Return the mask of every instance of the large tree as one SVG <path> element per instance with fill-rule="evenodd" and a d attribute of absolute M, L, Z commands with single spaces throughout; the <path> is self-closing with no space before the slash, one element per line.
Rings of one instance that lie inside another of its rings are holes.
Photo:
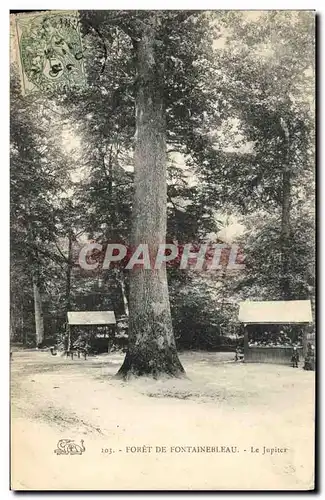
<path fill-rule="evenodd" d="M 120 71 L 109 56 L 118 41 L 123 50 L 124 64 L 124 78 L 120 78 L 115 87 L 110 82 L 103 92 L 117 103 L 131 100 L 136 110 L 134 125 L 134 193 L 132 212 L 131 246 L 135 249 L 140 243 L 148 244 L 150 255 L 155 256 L 159 244 L 165 242 L 167 219 L 167 148 L 188 154 L 197 137 L 197 130 L 202 126 L 204 119 L 204 110 L 211 110 L 211 92 L 204 89 L 204 81 L 212 56 L 211 50 L 214 28 L 207 13 L 150 11 L 119 12 L 97 11 L 81 13 L 81 17 L 85 34 L 97 34 L 103 45 L 103 73 L 107 66 Z M 174 376 L 182 375 L 184 371 L 178 358 L 173 333 L 168 292 L 166 269 L 146 270 L 138 267 L 130 271 L 129 315 L 129 345 L 125 360 L 119 372 L 119 376 L 168 374 Z"/>
<path fill-rule="evenodd" d="M 259 12 L 251 18 L 244 13 L 235 13 L 229 26 L 224 49 L 220 51 L 217 63 L 220 69 L 216 76 L 216 83 L 223 81 L 223 95 L 229 110 L 229 119 L 222 124 L 225 147 L 220 147 L 220 139 L 216 134 L 215 145 L 206 141 L 206 146 L 197 152 L 198 174 L 206 184 L 205 193 L 212 204 L 215 197 L 234 208 L 243 216 L 250 214 L 262 217 L 266 223 L 261 237 L 266 238 L 268 222 L 270 229 L 270 243 L 275 233 L 278 239 L 271 243 L 279 262 L 274 273 L 269 265 L 269 282 L 278 281 L 274 298 L 290 299 L 302 294 L 297 289 L 293 272 L 296 253 L 293 249 L 294 233 L 298 215 L 306 222 L 306 234 L 310 235 L 309 228 L 313 213 L 306 219 L 306 197 L 313 196 L 312 189 L 314 182 L 314 110 L 313 95 L 314 73 L 314 40 L 315 20 L 312 12 Z M 237 134 L 237 144 L 228 138 Z M 258 268 L 264 272 L 266 261 Z M 278 225 L 278 231 L 273 231 L 276 220 Z M 215 168 L 216 163 L 222 165 L 220 169 Z"/>

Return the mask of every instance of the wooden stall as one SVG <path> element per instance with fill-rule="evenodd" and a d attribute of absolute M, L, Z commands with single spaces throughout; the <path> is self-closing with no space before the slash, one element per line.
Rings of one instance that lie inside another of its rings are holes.
<path fill-rule="evenodd" d="M 310 335 L 312 319 L 311 300 L 298 300 L 296 301 L 247 301 L 239 303 L 239 321 L 243 324 L 244 330 L 244 362 L 284 364 L 290 364 L 292 353 L 292 348 L 295 343 L 293 336 L 288 336 L 288 341 L 283 345 L 250 345 L 250 335 L 259 328 L 263 327 L 266 332 L 270 331 L 275 332 L 277 328 L 282 334 L 280 328 L 297 328 L 297 325 L 301 326 L 302 338 L 301 346 L 297 347 L 301 357 L 306 353 L 308 335 Z"/>
<path fill-rule="evenodd" d="M 75 347 L 74 346 L 79 339 L 84 339 L 84 341 L 88 343 L 90 350 L 99 353 L 108 352 L 110 339 L 114 337 L 116 330 L 116 320 L 114 311 L 71 311 L 67 313 L 68 325 L 68 350 Z"/>

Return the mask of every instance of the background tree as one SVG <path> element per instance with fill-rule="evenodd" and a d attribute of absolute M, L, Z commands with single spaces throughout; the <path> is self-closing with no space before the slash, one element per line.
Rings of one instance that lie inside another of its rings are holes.
<path fill-rule="evenodd" d="M 67 170 L 67 162 L 62 152 L 56 145 L 52 136 L 47 133 L 50 120 L 40 103 L 21 96 L 17 77 L 14 68 L 12 69 L 11 97 L 10 149 L 11 155 L 11 201 L 10 205 L 11 217 L 11 277 L 16 276 L 21 273 L 18 283 L 22 284 L 22 290 L 33 295 L 36 345 L 41 344 L 44 338 L 44 310 L 43 306 L 44 284 L 47 278 L 55 278 L 51 273 L 52 263 L 61 264 L 61 258 L 51 247 L 57 235 L 57 219 L 58 195 L 62 190 Z M 12 316 L 24 316 L 19 299 L 21 294 L 11 293 Z M 15 289 L 15 280 L 12 278 L 13 292 Z"/>
<path fill-rule="evenodd" d="M 296 241 L 294 230 L 300 216 L 299 233 L 301 238 L 304 223 L 306 231 L 303 240 L 311 236 L 310 225 L 313 218 L 313 209 L 308 199 L 312 194 L 314 183 L 313 173 L 314 115 L 313 102 L 314 16 L 307 12 L 275 12 L 269 13 L 257 13 L 254 20 L 246 19 L 242 13 L 234 14 L 227 27 L 228 34 L 224 49 L 219 54 L 218 64 L 223 65 L 224 71 L 217 72 L 217 81 L 224 81 L 223 92 L 232 119 L 225 121 L 221 127 L 224 145 L 220 148 L 220 135 L 213 134 L 209 147 L 197 153 L 198 173 L 206 184 L 206 193 L 209 200 L 217 195 L 224 203 L 237 209 L 242 215 L 242 221 L 249 214 L 256 214 L 255 219 L 262 216 L 265 222 L 261 236 L 267 249 L 272 248 L 272 262 L 277 259 L 282 263 L 275 273 L 265 260 L 265 251 L 261 253 L 259 267 L 254 276 L 267 266 L 269 271 L 269 284 L 278 278 L 279 286 L 271 289 L 273 298 L 297 298 L 302 293 L 301 288 L 296 289 L 295 249 Z M 277 219 L 279 230 L 275 239 L 274 225 Z M 305 295 L 311 284 L 308 279 L 305 283 Z M 223 167 L 219 170 L 214 168 L 218 161 Z M 309 262 L 305 262 L 305 269 L 309 268 Z"/>

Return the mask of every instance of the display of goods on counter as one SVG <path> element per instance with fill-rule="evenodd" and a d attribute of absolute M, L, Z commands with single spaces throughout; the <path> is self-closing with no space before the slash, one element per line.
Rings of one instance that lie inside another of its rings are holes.
<path fill-rule="evenodd" d="M 294 344 L 290 342 L 284 342 L 286 343 L 279 342 L 275 342 L 269 341 L 271 342 L 261 341 L 257 341 L 253 342 L 249 342 L 248 345 L 250 347 L 277 347 L 286 348 L 301 347 L 301 344 L 297 343 Z"/>

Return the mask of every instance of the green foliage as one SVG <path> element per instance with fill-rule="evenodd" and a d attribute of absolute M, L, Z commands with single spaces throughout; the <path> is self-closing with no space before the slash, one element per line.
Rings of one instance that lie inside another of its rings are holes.
<path fill-rule="evenodd" d="M 275 213 L 272 217 L 261 212 L 246 219 L 247 232 L 242 241 L 244 246 L 246 267 L 244 273 L 237 282 L 233 282 L 232 291 L 240 294 L 247 299 L 264 300 L 281 300 L 281 285 L 279 278 L 281 271 L 281 254 L 279 216 Z M 301 300 L 310 298 L 314 296 L 315 282 L 315 265 L 314 252 L 315 240 L 314 236 L 315 230 L 313 217 L 307 210 L 293 213 L 291 224 L 291 233 L 289 245 L 289 251 L 290 257 L 287 277 L 289 282 L 290 290 L 292 299 Z"/>
<path fill-rule="evenodd" d="M 287 271 L 291 297 L 298 299 L 314 297 L 314 110 L 313 106 L 314 64 L 314 16 L 311 12 L 265 11 L 251 16 L 244 12 L 154 11 L 80 11 L 88 88 L 40 97 L 22 97 L 14 69 L 11 84 L 11 265 L 13 328 L 20 339 L 26 340 L 26 333 L 34 329 L 31 272 L 36 272 L 42 289 L 44 311 L 49 336 L 63 326 L 65 315 L 67 284 L 67 268 L 71 265 L 71 308 L 111 307 L 123 314 L 122 299 L 117 275 L 109 271 L 102 276 L 103 282 L 99 288 L 95 276 L 83 278 L 74 258 L 68 256 L 68 237 L 78 249 L 85 240 L 129 242 L 133 191 L 133 147 L 135 131 L 134 97 L 137 84 L 135 68 L 135 49 L 144 23 L 156 22 L 156 44 L 164 76 L 161 82 L 164 92 L 168 157 L 168 200 L 167 240 L 181 243 L 198 242 L 220 229 L 219 215 L 234 214 L 247 230 L 238 242 L 246 249 L 245 273 L 214 277 L 198 276 L 172 268 L 168 270 L 173 322 L 178 344 L 184 348 L 216 349 L 225 342 L 225 336 L 235 332 L 236 304 L 240 299 L 277 299 L 281 297 L 281 213 L 283 201 L 283 177 L 284 159 L 289 158 L 290 182 L 290 236 L 288 246 L 289 263 Z M 69 155 L 63 150 L 59 137 L 66 128 L 81 143 Z"/>

